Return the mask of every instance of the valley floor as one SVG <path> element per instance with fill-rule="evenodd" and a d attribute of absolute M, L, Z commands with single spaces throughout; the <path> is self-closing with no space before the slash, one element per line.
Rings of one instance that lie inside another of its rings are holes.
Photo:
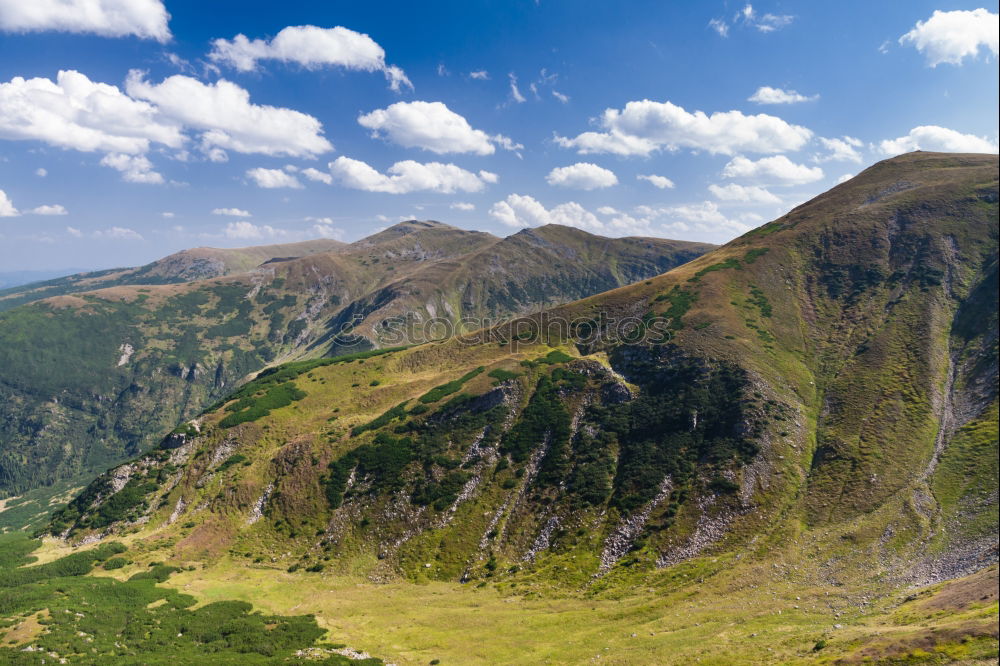
<path fill-rule="evenodd" d="M 374 584 L 361 578 L 322 573 L 289 572 L 262 564 L 247 565 L 226 557 L 214 564 L 175 573 L 163 584 L 194 596 L 200 605 L 223 600 L 246 600 L 265 613 L 288 615 L 315 614 L 320 626 L 328 630 L 330 638 L 396 664 L 538 664 L 633 664 L 912 663 L 996 663 L 998 648 L 997 566 L 993 566 L 968 577 L 924 588 L 886 594 L 854 584 L 816 584 L 817 573 L 793 559 L 753 563 L 722 558 L 703 558 L 599 591 L 567 592 L 524 580 L 479 586 L 435 581 Z M 122 569 L 94 573 L 124 579 L 146 567 L 145 559 L 156 559 L 155 549 L 143 554 L 129 545 L 136 563 Z M 44 562 L 66 553 L 51 542 L 39 554 Z"/>

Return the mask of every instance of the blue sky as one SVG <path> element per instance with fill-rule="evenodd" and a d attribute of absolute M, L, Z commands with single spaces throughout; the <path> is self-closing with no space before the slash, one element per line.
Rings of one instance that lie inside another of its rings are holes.
<path fill-rule="evenodd" d="M 607 235 L 644 235 L 723 242 L 784 212 L 880 159 L 913 149 L 996 152 L 998 119 L 997 6 L 973 2 L 712 3 L 536 1 L 481 2 L 188 2 L 176 0 L 0 0 L 0 270 L 136 265 L 185 247 L 251 245 L 327 236 L 352 241 L 405 218 L 433 219 L 501 235 L 552 221 Z"/>

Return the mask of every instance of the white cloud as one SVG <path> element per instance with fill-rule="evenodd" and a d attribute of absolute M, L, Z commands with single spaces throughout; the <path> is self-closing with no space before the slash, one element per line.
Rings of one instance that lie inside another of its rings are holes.
<path fill-rule="evenodd" d="M 398 162 L 389 167 L 385 175 L 364 162 L 342 156 L 328 165 L 335 180 L 345 187 L 367 191 L 395 194 L 402 194 L 419 191 L 427 191 L 445 193 L 453 193 L 457 191 L 472 192 L 482 191 L 489 178 L 496 175 L 481 171 L 478 175 L 460 168 L 453 164 L 445 164 L 436 162 L 420 163 L 410 160 Z"/>
<path fill-rule="evenodd" d="M 161 184 L 165 182 L 162 175 L 154 170 L 152 163 L 143 155 L 129 155 L 122 153 L 110 153 L 100 160 L 100 164 L 120 171 L 124 180 L 128 182 L 151 184 Z"/>
<path fill-rule="evenodd" d="M 825 155 L 818 155 L 813 158 L 817 162 L 840 161 L 848 161 L 858 163 L 862 162 L 862 157 L 857 149 L 863 145 L 862 141 L 854 137 L 844 136 L 841 138 L 829 138 L 819 137 L 819 141 L 829 152 Z"/>
<path fill-rule="evenodd" d="M 746 115 L 739 111 L 718 112 L 708 115 L 700 111 L 691 113 L 672 103 L 644 100 L 628 102 L 623 110 L 607 108 L 598 122 L 605 132 L 585 132 L 572 139 L 558 136 L 554 139 L 560 146 L 577 149 L 578 153 L 612 153 L 622 155 L 647 155 L 660 149 L 675 150 L 682 148 L 706 151 L 713 154 L 731 154 L 741 151 L 761 153 L 777 153 L 801 148 L 812 137 L 812 132 L 804 127 L 790 124 L 780 118 L 766 114 Z"/>
<path fill-rule="evenodd" d="M 771 182 L 782 185 L 799 185 L 817 181 L 825 177 L 822 169 L 818 167 L 811 167 L 795 163 L 783 155 L 776 155 L 754 161 L 742 156 L 736 156 L 723 168 L 722 175 L 727 178 L 742 178 L 760 181 Z"/>
<path fill-rule="evenodd" d="M 450 204 L 449 208 L 455 210 L 466 211 L 470 211 L 475 210 L 475 205 L 471 203 L 463 202 L 454 202 Z"/>
<path fill-rule="evenodd" d="M 749 2 L 734 15 L 730 22 L 723 18 L 716 18 L 709 21 L 708 25 L 719 34 L 719 36 L 724 38 L 728 36 L 730 27 L 749 27 L 763 33 L 770 33 L 791 24 L 795 18 L 790 15 L 778 15 L 770 13 L 758 14 Z"/>
<path fill-rule="evenodd" d="M 166 219 L 172 219 L 175 217 L 175 213 L 169 211 L 165 211 L 161 213 L 161 216 Z"/>
<path fill-rule="evenodd" d="M 249 211 L 237 208 L 216 208 L 211 211 L 213 215 L 240 217 L 253 217 Z"/>
<path fill-rule="evenodd" d="M 639 174 L 635 177 L 639 180 L 644 180 L 648 182 L 659 189 L 673 189 L 675 186 L 674 182 L 668 178 L 663 176 L 652 174 Z"/>
<path fill-rule="evenodd" d="M 497 174 L 483 170 L 480 170 L 478 173 L 480 179 L 487 183 L 494 184 L 498 182 L 499 178 Z"/>
<path fill-rule="evenodd" d="M 729 25 L 724 20 L 720 19 L 711 19 L 708 24 L 712 29 L 716 31 L 718 35 L 724 38 L 728 36 L 729 29 Z"/>
<path fill-rule="evenodd" d="M 344 229 L 334 226 L 334 220 L 329 217 L 309 217 L 305 218 L 307 222 L 314 222 L 313 226 L 309 229 L 309 233 L 314 236 L 322 238 L 330 238 L 338 240 L 342 240 L 346 233 Z"/>
<path fill-rule="evenodd" d="M 116 240 L 144 240 L 141 234 L 129 228 L 125 228 L 117 226 L 113 226 L 103 230 L 98 230 L 93 232 L 94 238 L 106 238 Z"/>
<path fill-rule="evenodd" d="M 67 209 L 61 205 L 57 204 L 51 205 L 42 205 L 25 212 L 31 214 L 47 216 L 56 216 L 67 215 L 68 213 Z"/>
<path fill-rule="evenodd" d="M 693 204 L 662 208 L 654 211 L 655 217 L 671 219 L 679 219 L 691 224 L 695 228 L 707 233 L 713 234 L 717 237 L 744 233 L 753 227 L 746 222 L 756 223 L 762 220 L 759 216 L 753 213 L 740 215 L 738 219 L 728 218 L 713 202 L 706 201 L 699 204 Z"/>
<path fill-rule="evenodd" d="M 231 239 L 252 240 L 257 240 L 286 235 L 283 230 L 273 228 L 269 225 L 255 225 L 247 221 L 237 221 L 228 223 L 223 231 L 224 236 Z"/>
<path fill-rule="evenodd" d="M 855 174 L 848 173 L 844 174 L 837 179 L 837 184 L 840 184 L 845 182 L 853 178 Z"/>
<path fill-rule="evenodd" d="M 485 70 L 477 70 L 469 73 L 469 77 L 476 80 L 489 80 L 490 78 L 489 73 Z"/>
<path fill-rule="evenodd" d="M 793 90 L 787 90 L 766 86 L 761 86 L 757 90 L 748 100 L 759 104 L 792 104 L 818 100 L 819 95 L 805 96 Z"/>
<path fill-rule="evenodd" d="M 611 171 L 592 163 L 581 162 L 568 166 L 555 168 L 547 175 L 546 180 L 549 185 L 584 190 L 590 190 L 610 187 L 619 183 L 616 175 Z"/>
<path fill-rule="evenodd" d="M 302 170 L 302 175 L 311 180 L 318 182 L 322 182 L 329 185 L 333 183 L 333 177 L 329 173 L 321 171 L 311 167 Z"/>
<path fill-rule="evenodd" d="M 387 65 L 383 48 L 367 35 L 342 27 L 326 28 L 307 25 L 285 27 L 271 40 L 255 39 L 251 40 L 242 34 L 236 35 L 233 40 L 215 39 L 209 57 L 212 61 L 228 65 L 240 71 L 254 71 L 259 60 L 273 59 L 288 63 L 296 63 L 310 70 L 330 66 L 370 72 L 379 71 L 384 73 L 392 89 L 398 91 L 402 87 L 413 87 L 403 71 L 395 66 Z"/>
<path fill-rule="evenodd" d="M 505 225 L 518 228 L 555 224 L 570 226 L 592 231 L 600 231 L 604 229 L 604 225 L 599 219 L 576 202 L 569 202 L 558 205 L 551 209 L 547 209 L 539 202 L 531 196 L 511 194 L 504 200 L 494 203 L 489 212 L 493 218 Z"/>
<path fill-rule="evenodd" d="M 751 203 L 771 203 L 771 204 L 782 203 L 779 198 L 764 188 L 756 186 L 746 186 L 735 184 L 728 184 L 724 186 L 713 184 L 707 188 L 717 198 L 724 201 Z"/>
<path fill-rule="evenodd" d="M 20 140 L 38 140 L 57 147 L 86 151 L 116 152 L 132 154 L 147 152 L 152 141 L 177 149 L 185 140 L 178 123 L 161 117 L 153 105 L 132 99 L 114 86 L 94 82 L 75 70 L 58 71 L 56 82 L 43 78 L 24 79 L 16 76 L 9 82 L 0 84 L 0 138 Z"/>
<path fill-rule="evenodd" d="M 570 100 L 569 96 L 554 90 L 553 89 L 552 94 L 560 103 L 567 104 Z"/>
<path fill-rule="evenodd" d="M 527 100 L 520 91 L 517 84 L 517 77 L 512 73 L 509 74 L 510 90 L 510 95 L 512 100 L 517 103 L 523 103 Z"/>
<path fill-rule="evenodd" d="M 401 146 L 409 148 L 419 148 L 439 154 L 452 153 L 472 153 L 482 155 L 494 154 L 495 149 L 490 136 L 480 130 L 472 128 L 464 117 L 452 111 L 443 102 L 397 102 L 384 109 L 377 109 L 358 118 L 359 124 L 372 131 L 374 137 L 384 137 Z M 506 137 L 498 137 L 502 141 Z"/>
<path fill-rule="evenodd" d="M 296 177 L 285 171 L 277 169 L 270 169 L 258 167 L 246 171 L 246 176 L 255 182 L 258 187 L 267 189 L 286 188 L 301 189 L 303 186 Z"/>
<path fill-rule="evenodd" d="M 134 36 L 167 42 L 171 37 L 167 24 L 169 16 L 161 0 L 0 0 L 0 30 L 11 32 L 28 32 L 51 31 L 95 34 L 108 37 Z"/>
<path fill-rule="evenodd" d="M 0 189 L 0 217 L 13 217 L 19 215 L 19 211 L 15 207 L 12 202 L 4 191 L 5 190 Z"/>
<path fill-rule="evenodd" d="M 47 176 L 48 174 L 47 170 L 44 168 L 39 168 L 35 170 L 35 175 L 43 178 Z"/>
<path fill-rule="evenodd" d="M 998 153 L 998 146 L 985 138 L 934 125 L 915 127 L 905 136 L 880 142 L 879 148 L 885 155 L 895 155 L 916 150 L 951 152 L 992 153 Z"/>
<path fill-rule="evenodd" d="M 70 226 L 66 226 L 66 232 L 71 236 L 78 238 L 83 238 L 83 233 L 80 229 Z"/>
<path fill-rule="evenodd" d="M 614 215 L 619 213 L 619 211 L 613 207 L 609 206 L 601 206 L 596 209 L 599 214 L 606 215 Z"/>
<path fill-rule="evenodd" d="M 899 43 L 905 45 L 909 43 L 926 56 L 928 65 L 935 67 L 942 63 L 961 65 L 966 57 L 974 59 L 978 56 L 981 48 L 996 57 L 1000 48 L 1000 16 L 983 8 L 968 11 L 964 10 L 946 11 L 935 10 L 930 19 L 924 22 L 918 21 L 913 29 L 899 38 Z"/>
<path fill-rule="evenodd" d="M 310 157 L 333 150 L 333 146 L 322 134 L 322 124 L 314 117 L 291 109 L 251 104 L 248 91 L 229 81 L 219 80 L 212 84 L 206 84 L 188 76 L 176 75 L 169 77 L 159 84 L 148 83 L 141 72 L 132 69 L 126 81 L 126 89 L 130 96 L 154 103 L 162 115 L 202 132 L 201 141 L 204 150 L 219 148 L 238 152 L 299 157 Z"/>

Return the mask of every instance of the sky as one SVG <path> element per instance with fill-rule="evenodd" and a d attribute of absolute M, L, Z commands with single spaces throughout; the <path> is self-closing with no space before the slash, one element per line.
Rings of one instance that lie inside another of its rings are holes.
<path fill-rule="evenodd" d="M 101 0 L 0 0 L 0 271 L 136 265 L 193 246 L 234 247 L 329 237 L 351 242 L 405 219 L 430 219 L 504 236 L 540 223 L 566 224 L 607 236 L 641 235 L 722 243 L 776 217 L 882 159 L 915 149 L 996 153 L 998 140 L 998 7 L 980 2 L 665 2 L 661 0 L 473 0 L 424 2 Z"/>

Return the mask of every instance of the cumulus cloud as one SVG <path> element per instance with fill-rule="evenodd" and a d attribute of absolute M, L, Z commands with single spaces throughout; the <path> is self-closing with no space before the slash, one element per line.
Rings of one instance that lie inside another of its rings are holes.
<path fill-rule="evenodd" d="M 106 229 L 94 231 L 92 235 L 96 238 L 104 238 L 116 240 L 144 240 L 142 235 L 132 229 L 117 226 L 113 226 Z"/>
<path fill-rule="evenodd" d="M 774 204 L 782 202 L 779 198 L 764 188 L 756 186 L 746 186 L 735 184 L 729 184 L 722 186 L 713 184 L 707 189 L 717 198 L 724 201 L 751 203 L 763 203 Z"/>
<path fill-rule="evenodd" d="M 219 148 L 238 152 L 299 157 L 310 157 L 333 150 L 333 146 L 322 134 L 322 124 L 315 117 L 294 110 L 251 103 L 248 91 L 229 81 L 220 80 L 212 84 L 206 84 L 188 76 L 174 75 L 157 84 L 147 82 L 141 72 L 132 70 L 127 78 L 126 89 L 130 96 L 155 104 L 161 114 L 188 127 L 202 131 L 201 140 L 203 148 Z"/>
<path fill-rule="evenodd" d="M 31 214 L 47 216 L 58 216 L 67 215 L 68 213 L 67 209 L 63 206 L 58 204 L 54 204 L 50 205 L 42 205 L 25 212 Z"/>
<path fill-rule="evenodd" d="M 43 178 L 47 176 L 48 175 L 48 171 L 44 168 L 39 167 L 41 168 L 36 169 L 34 173 L 35 173 L 36 176 Z"/>
<path fill-rule="evenodd" d="M 231 40 L 215 39 L 209 57 L 212 61 L 230 66 L 240 71 L 252 71 L 256 69 L 259 61 L 272 59 L 288 63 L 296 63 L 308 69 L 335 67 L 371 72 L 378 71 L 385 75 L 393 90 L 398 91 L 403 87 L 413 87 L 401 68 L 387 64 L 383 48 L 367 35 L 343 27 L 325 28 L 310 25 L 285 27 L 272 40 L 256 39 L 251 40 L 241 33 Z"/>
<path fill-rule="evenodd" d="M 267 189 L 286 188 L 301 189 L 303 186 L 295 176 L 282 170 L 276 169 L 270 169 L 258 167 L 246 171 L 246 176 L 252 180 L 258 187 Z"/>
<path fill-rule="evenodd" d="M 266 225 L 256 225 L 247 221 L 238 221 L 228 223 L 223 231 L 223 235 L 227 238 L 245 240 L 257 240 L 276 237 L 285 235 L 285 231 Z"/>
<path fill-rule="evenodd" d="M 727 178 L 741 178 L 774 183 L 782 185 L 799 185 L 817 181 L 825 177 L 822 169 L 818 167 L 811 167 L 795 163 L 782 154 L 753 161 L 743 156 L 736 156 L 723 168 L 722 175 Z"/>
<path fill-rule="evenodd" d="M 567 202 L 548 209 L 531 196 L 512 194 L 503 200 L 495 203 L 488 213 L 500 223 L 517 228 L 540 226 L 548 224 L 558 224 L 575 227 L 591 231 L 600 231 L 604 229 L 604 225 L 597 217 L 575 202 Z"/>
<path fill-rule="evenodd" d="M 1000 48 L 1000 16 L 983 8 L 972 10 L 934 11 L 930 19 L 916 22 L 915 27 L 898 39 L 901 45 L 911 44 L 926 57 L 928 65 L 935 67 L 942 63 L 961 65 L 966 58 L 975 59 L 982 50 L 996 57 Z"/>
<path fill-rule="evenodd" d="M 581 205 L 571 201 L 548 208 L 531 196 L 512 194 L 495 203 L 489 211 L 491 216 L 504 225 L 519 228 L 556 224 L 576 227 L 595 233 L 611 236 L 635 235 L 690 238 L 695 237 L 716 242 L 728 240 L 762 221 L 761 217 L 753 213 L 743 213 L 734 218 L 725 215 L 714 202 L 670 207 L 637 206 L 628 213 L 606 206 L 596 209 L 605 219 L 600 219 Z"/>
<path fill-rule="evenodd" d="M 439 154 L 452 153 L 468 153 L 487 155 L 495 153 L 494 143 L 508 150 L 517 150 L 524 147 L 501 135 L 492 137 L 483 131 L 473 128 L 463 116 L 452 111 L 443 102 L 397 102 L 384 109 L 377 109 L 358 118 L 359 124 L 372 131 L 373 137 L 384 137 L 401 146 L 409 148 L 419 148 Z"/>
<path fill-rule="evenodd" d="M 449 208 L 455 210 L 466 211 L 470 211 L 475 210 L 475 205 L 471 203 L 463 202 L 454 202 L 450 204 Z"/>
<path fill-rule="evenodd" d="M 570 101 L 570 97 L 567 95 L 554 90 L 553 89 L 552 94 L 559 102 L 565 104 Z"/>
<path fill-rule="evenodd" d="M 13 203 L 7 195 L 4 190 L 0 189 L 0 217 L 13 217 L 19 215 L 19 212 L 13 204 Z"/>
<path fill-rule="evenodd" d="M 652 174 L 639 174 L 635 177 L 639 180 L 644 180 L 648 182 L 659 189 L 673 189 L 675 186 L 674 182 L 668 178 L 663 176 Z"/>
<path fill-rule="evenodd" d="M 565 148 L 575 148 L 580 154 L 603 153 L 646 156 L 661 149 L 673 151 L 684 148 L 728 155 L 738 152 L 775 153 L 800 149 L 813 135 L 807 128 L 791 124 L 777 117 L 765 114 L 746 115 L 739 111 L 718 112 L 708 115 L 701 111 L 690 112 L 670 102 L 658 102 L 643 100 L 628 102 L 623 110 L 607 108 L 598 121 L 604 132 L 585 132 L 574 138 L 556 136 L 555 141 Z"/>
<path fill-rule="evenodd" d="M 763 86 L 758 88 L 755 92 L 748 100 L 759 104 L 792 104 L 818 100 L 819 95 L 805 96 L 793 90 L 786 90 L 767 86 Z"/>
<path fill-rule="evenodd" d="M 878 147 L 881 152 L 887 155 L 895 155 L 916 150 L 951 152 L 992 153 L 998 153 L 998 146 L 985 138 L 938 126 L 930 125 L 914 127 L 906 136 L 881 141 Z"/>
<path fill-rule="evenodd" d="M 161 116 L 156 108 L 149 103 L 133 99 L 114 86 L 95 82 L 76 70 L 58 71 L 55 82 L 46 78 L 30 78 L 15 77 L 9 82 L 0 84 L 0 138 L 20 140 L 38 140 L 53 146 L 88 152 L 99 151 L 133 154 L 146 152 L 152 142 L 178 149 L 185 141 L 179 123 Z"/>
<path fill-rule="evenodd" d="M 166 43 L 171 37 L 168 25 L 169 16 L 161 0 L 0 0 L 0 30 L 11 32 L 30 32 L 51 31 L 95 34 L 108 37 L 134 36 Z"/>
<path fill-rule="evenodd" d="M 65 215 L 69 212 L 60 204 L 42 205 L 22 212 L 15 207 L 12 201 L 7 195 L 4 190 L 0 189 L 0 217 L 15 217 L 24 214 L 30 214 L 51 216 L 56 215 Z"/>
<path fill-rule="evenodd" d="M 478 175 L 454 165 L 435 162 L 421 163 L 410 160 L 398 162 L 389 167 L 384 175 L 365 162 L 341 156 L 329 164 L 332 176 L 339 184 L 353 189 L 394 194 L 402 194 L 419 191 L 424 191 L 445 193 L 481 191 L 495 174 L 481 171 Z"/>
<path fill-rule="evenodd" d="M 213 215 L 237 217 L 253 217 L 249 211 L 237 208 L 231 207 L 229 208 L 216 208 L 211 211 Z"/>
<path fill-rule="evenodd" d="M 816 162 L 839 161 L 848 161 L 858 163 L 862 162 L 862 157 L 858 150 L 864 143 L 859 139 L 845 135 L 841 138 L 829 138 L 819 137 L 819 141 L 828 152 L 824 155 L 818 155 L 813 158 Z"/>
<path fill-rule="evenodd" d="M 837 184 L 841 184 L 853 178 L 855 174 L 848 173 L 844 174 L 837 179 Z"/>
<path fill-rule="evenodd" d="M 310 217 L 305 220 L 315 222 L 310 229 L 309 233 L 314 236 L 322 238 L 330 238 L 338 240 L 342 240 L 346 233 L 344 229 L 333 226 L 333 218 L 325 217 L 318 218 Z"/>
<path fill-rule="evenodd" d="M 302 175 L 311 180 L 328 184 L 332 184 L 333 178 L 331 174 L 310 167 L 302 170 Z"/>
<path fill-rule="evenodd" d="M 157 184 L 165 183 L 162 175 L 154 170 L 151 162 L 143 155 L 130 155 L 122 153 L 111 153 L 102 158 L 99 164 L 121 171 L 123 180 L 134 183 Z"/>
<path fill-rule="evenodd" d="M 489 80 L 490 78 L 488 71 L 484 70 L 477 70 L 469 73 L 469 78 L 476 80 Z"/>
<path fill-rule="evenodd" d="M 549 185 L 584 190 L 590 190 L 610 187 L 619 183 L 616 175 L 611 171 L 592 163 L 581 162 L 571 165 L 552 169 L 545 179 Z"/>

